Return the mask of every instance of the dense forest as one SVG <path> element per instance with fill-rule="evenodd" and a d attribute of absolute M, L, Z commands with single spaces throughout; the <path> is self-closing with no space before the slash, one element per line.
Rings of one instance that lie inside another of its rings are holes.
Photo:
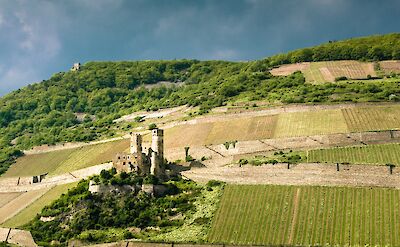
<path fill-rule="evenodd" d="M 182 105 L 199 106 L 198 114 L 203 114 L 212 108 L 236 101 L 253 101 L 262 100 L 275 104 L 301 103 L 382 101 L 397 100 L 400 90 L 395 82 L 361 82 L 353 83 L 341 82 L 318 85 L 306 84 L 303 76 L 300 72 L 287 77 L 274 77 L 267 70 L 279 64 L 306 61 L 318 61 L 348 59 L 371 60 L 398 59 L 400 48 L 400 34 L 389 34 L 381 36 L 374 36 L 327 43 L 320 46 L 298 50 L 257 61 L 241 62 L 185 60 L 161 61 L 97 62 L 89 62 L 83 65 L 80 70 L 56 73 L 51 78 L 15 91 L 0 99 L 0 174 L 4 173 L 15 158 L 21 155 L 20 150 L 29 148 L 36 145 L 75 141 L 90 141 L 115 134 L 111 128 L 113 120 L 123 115 L 139 110 L 153 111 L 157 109 Z M 161 82 L 170 82 L 169 86 L 162 85 L 150 88 L 146 85 L 153 85 Z M 88 114 L 81 122 L 76 116 L 81 113 Z"/>
<path fill-rule="evenodd" d="M 332 60 L 354 60 L 371 61 L 394 60 L 400 60 L 400 33 L 394 33 L 392 34 L 371 36 L 351 39 L 340 41 L 331 41 L 325 44 L 309 48 L 298 49 L 285 54 L 280 54 L 267 59 L 270 63 L 270 65 L 276 65 L 301 62 L 334 61 Z"/>

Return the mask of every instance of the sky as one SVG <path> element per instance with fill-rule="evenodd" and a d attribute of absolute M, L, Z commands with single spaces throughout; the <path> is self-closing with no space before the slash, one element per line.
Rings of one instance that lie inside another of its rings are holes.
<path fill-rule="evenodd" d="M 312 46 L 332 40 L 337 40 L 361 36 L 399 32 L 400 1 L 396 0 L 214 0 L 0 0 L 0 96 L 31 83 L 48 79 L 52 74 L 69 69 L 74 62 L 122 60 L 165 60 L 185 58 L 189 59 L 210 60 L 218 59 L 235 61 L 254 60 L 295 49 Z"/>

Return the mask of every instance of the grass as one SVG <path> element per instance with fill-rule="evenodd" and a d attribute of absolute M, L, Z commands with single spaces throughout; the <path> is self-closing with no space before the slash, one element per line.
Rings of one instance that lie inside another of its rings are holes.
<path fill-rule="evenodd" d="M 275 138 L 284 137 L 291 137 L 313 135 L 317 135 L 337 133 L 344 133 L 348 132 L 347 126 L 343 116 L 340 110 L 320 110 L 322 111 L 304 112 L 285 113 L 279 115 L 274 136 Z"/>
<path fill-rule="evenodd" d="M 71 183 L 69 184 L 59 185 L 51 189 L 34 202 L 28 206 L 16 215 L 8 220 L 1 225 L 7 227 L 13 228 L 20 227 L 26 224 L 36 216 L 44 207 L 60 197 L 64 193 L 68 192 L 68 189 L 72 188 L 78 184 L 76 183 Z"/>
<path fill-rule="evenodd" d="M 210 242 L 217 243 L 268 245 L 324 246 L 400 246 L 400 210 L 399 206 L 400 190 L 376 188 L 315 187 L 301 186 L 247 185 L 226 185 L 220 206 L 214 219 L 211 231 L 208 237 Z"/>
<path fill-rule="evenodd" d="M 124 150 L 129 147 L 129 140 L 120 140 L 122 141 L 117 141 L 87 146 L 71 149 L 56 151 L 45 153 L 29 155 L 24 156 L 18 159 L 16 163 L 12 165 L 9 169 L 3 176 L 6 177 L 14 177 L 38 175 L 41 174 L 48 173 L 52 175 L 61 174 L 111 161 L 116 153 Z"/>
<path fill-rule="evenodd" d="M 321 65 L 325 62 L 314 62 L 309 64 L 311 65 L 306 69 L 303 71 L 302 71 L 306 80 L 306 82 L 315 84 L 319 83 L 324 82 L 326 81 L 323 75 L 320 70 Z"/>
<path fill-rule="evenodd" d="M 349 129 L 349 131 L 354 132 L 374 130 L 379 130 L 400 129 L 400 105 L 391 105 L 389 106 L 360 107 L 352 108 L 342 109 L 343 114 L 347 125 Z"/>
<path fill-rule="evenodd" d="M 340 163 L 363 164 L 375 164 L 382 165 L 390 163 L 391 164 L 400 165 L 400 144 L 377 144 L 379 145 L 358 146 L 346 147 L 332 148 L 328 149 L 310 150 L 308 153 L 308 162 L 321 162 Z"/>

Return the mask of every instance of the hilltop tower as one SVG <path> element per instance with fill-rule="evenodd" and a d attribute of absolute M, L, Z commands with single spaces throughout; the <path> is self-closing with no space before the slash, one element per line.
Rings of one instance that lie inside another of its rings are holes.
<path fill-rule="evenodd" d="M 140 134 L 132 133 L 131 131 L 130 136 L 131 134 L 130 149 L 130 153 L 133 154 L 141 154 L 142 152 L 142 136 Z"/>
<path fill-rule="evenodd" d="M 153 129 L 152 132 L 152 142 L 151 147 L 152 151 L 150 159 L 151 161 L 151 166 L 150 170 L 152 175 L 158 176 L 163 175 L 162 166 L 164 157 L 163 153 L 164 145 L 163 138 L 164 134 L 162 129 Z"/>

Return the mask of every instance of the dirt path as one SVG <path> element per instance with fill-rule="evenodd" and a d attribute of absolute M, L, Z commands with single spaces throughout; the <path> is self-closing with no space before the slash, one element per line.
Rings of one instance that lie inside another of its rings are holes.
<path fill-rule="evenodd" d="M 394 170 L 391 176 L 386 166 L 361 165 L 341 165 L 341 169 L 337 173 L 335 164 L 323 164 L 305 163 L 303 164 L 292 165 L 288 170 L 286 164 L 256 166 L 230 167 L 198 168 L 182 172 L 185 177 L 201 183 L 205 183 L 210 180 L 218 180 L 234 184 L 265 184 L 288 185 L 336 186 L 369 187 L 381 187 L 400 188 L 400 167 Z"/>
<path fill-rule="evenodd" d="M 293 205 L 294 203 L 293 215 L 292 224 L 291 222 L 290 236 L 288 241 L 288 245 L 293 245 L 293 241 L 295 226 L 296 220 L 297 222 L 298 209 L 299 205 L 299 201 L 301 190 L 301 188 L 298 188 L 294 197 Z"/>

